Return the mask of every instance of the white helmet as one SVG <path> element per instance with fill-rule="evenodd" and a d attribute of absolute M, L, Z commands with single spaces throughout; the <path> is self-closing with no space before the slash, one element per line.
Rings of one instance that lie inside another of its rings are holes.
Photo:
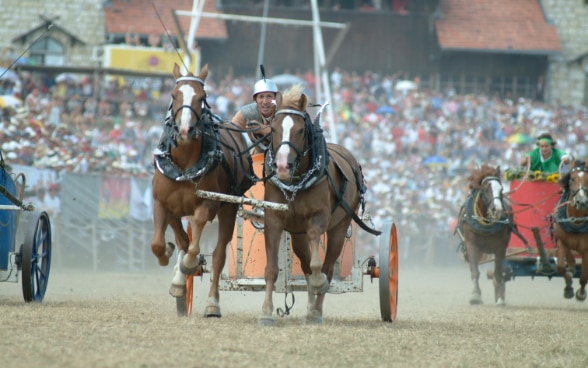
<path fill-rule="evenodd" d="M 253 99 L 255 99 L 255 97 L 258 93 L 265 92 L 270 92 L 277 93 L 278 89 L 276 83 L 269 79 L 261 79 L 255 83 L 253 91 Z"/>

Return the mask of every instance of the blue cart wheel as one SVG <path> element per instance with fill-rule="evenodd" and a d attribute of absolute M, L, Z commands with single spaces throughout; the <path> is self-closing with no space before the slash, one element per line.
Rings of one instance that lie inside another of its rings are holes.
<path fill-rule="evenodd" d="M 32 212 L 29 218 L 28 228 L 25 234 L 25 239 L 20 249 L 22 273 L 22 285 L 23 295 L 25 302 L 40 302 L 43 300 L 47 286 L 50 269 L 52 244 L 51 239 L 51 226 L 48 214 L 45 212 Z"/>

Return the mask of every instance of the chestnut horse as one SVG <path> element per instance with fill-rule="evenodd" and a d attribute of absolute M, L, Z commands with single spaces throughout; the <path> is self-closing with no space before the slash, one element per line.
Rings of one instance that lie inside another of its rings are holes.
<path fill-rule="evenodd" d="M 571 299 L 575 293 L 572 284 L 577 267 L 574 251 L 581 255 L 582 261 L 580 279 L 580 288 L 575 294 L 577 301 L 584 301 L 587 297 L 585 288 L 588 280 L 588 160 L 584 162 L 578 161 L 574 163 L 570 172 L 563 176 L 560 180 L 563 190 L 562 196 L 558 205 L 555 210 L 554 225 L 557 250 L 557 270 L 565 278 L 564 298 Z"/>
<path fill-rule="evenodd" d="M 273 308 L 273 293 L 278 275 L 278 252 L 283 230 L 290 232 L 293 252 L 299 260 L 306 279 L 308 295 L 308 303 L 306 319 L 307 323 L 322 323 L 323 302 L 333 276 L 335 263 L 342 251 L 350 224 L 354 220 L 367 231 L 379 235 L 378 231 L 368 228 L 356 214 L 360 204 L 364 208 L 364 195 L 366 188 L 361 167 L 352 154 L 342 146 L 325 142 L 319 123 L 320 113 L 313 124 L 307 112 L 308 99 L 300 85 L 295 85 L 282 94 L 278 92 L 276 112 L 271 122 L 272 135 L 270 144 L 265 154 L 264 168 L 266 175 L 264 200 L 279 203 L 288 203 L 289 208 L 286 212 L 266 209 L 264 219 L 264 231 L 267 262 L 264 275 L 266 284 L 265 295 L 261 314 L 258 321 L 260 325 L 274 325 Z M 321 236 L 327 233 L 327 242 L 323 260 L 321 260 Z"/>
<path fill-rule="evenodd" d="M 176 81 L 164 127 L 163 139 L 155 156 L 156 169 L 152 180 L 154 203 L 154 235 L 151 247 L 161 266 L 166 266 L 174 250 L 173 243 L 166 244 L 164 236 L 168 225 L 173 229 L 179 253 L 170 290 L 171 296 L 180 297 L 185 296 L 185 275 L 191 275 L 200 270 L 199 260 L 201 233 L 206 224 L 218 217 L 218 237 L 212 258 L 212 280 L 204 315 L 221 317 L 218 286 L 220 274 L 226 261 L 226 246 L 232 237 L 239 204 L 226 203 L 195 196 L 195 190 L 202 190 L 242 196 L 252 184 L 252 162 L 243 135 L 234 127 L 222 123 L 207 107 L 204 83 L 208 73 L 208 65 L 205 65 L 198 76 L 190 72 L 181 73 L 179 66 L 174 64 L 173 75 Z M 182 216 L 189 216 L 192 235 L 191 243 L 181 221 Z"/>
<path fill-rule="evenodd" d="M 469 304 L 482 304 L 481 290 L 479 284 L 479 264 L 485 254 L 494 254 L 494 276 L 493 281 L 495 293 L 495 302 L 497 306 L 505 306 L 505 283 L 509 278 L 505 271 L 504 265 L 508 246 L 514 227 L 512 209 L 509 202 L 503 197 L 503 188 L 500 177 L 500 168 L 485 164 L 480 167 L 473 169 L 468 178 L 470 192 L 460 210 L 456 231 L 462 239 L 461 248 L 465 258 L 469 264 L 471 277 L 474 287 Z"/>

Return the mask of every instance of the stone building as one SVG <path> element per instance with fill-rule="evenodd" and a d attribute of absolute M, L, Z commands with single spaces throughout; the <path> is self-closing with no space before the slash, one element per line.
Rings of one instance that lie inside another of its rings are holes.
<path fill-rule="evenodd" d="M 341 40 L 335 32 L 323 31 L 327 47 L 340 42 L 328 70 L 338 66 L 360 72 L 369 70 L 382 74 L 392 74 L 401 70 L 407 78 L 419 78 L 424 86 L 442 90 L 451 85 L 458 93 L 485 92 L 533 98 L 538 95 L 548 103 L 559 102 L 577 107 L 588 104 L 588 0 L 496 0 L 490 3 L 486 0 L 406 0 L 401 13 L 379 1 L 368 11 L 360 7 L 361 1 L 350 1 L 347 7 L 336 9 L 321 7 L 321 20 L 352 24 L 349 31 Z M 104 45 L 138 43 L 146 47 L 157 44 L 181 49 L 185 35 L 189 33 L 190 21 L 188 17 L 173 17 L 170 10 L 191 10 L 193 0 L 143 1 L 137 0 L 3 0 L 4 11 L 0 12 L 0 65 L 7 67 L 22 53 L 27 62 L 19 69 L 50 74 L 71 70 L 87 73 L 100 69 L 104 72 Z M 260 25 L 256 24 L 201 17 L 194 41 L 204 62 L 220 75 L 234 75 L 255 70 L 259 46 Z M 294 69 L 311 70 L 313 66 L 311 30 L 276 26 L 268 28 L 268 43 L 272 43 L 271 51 L 266 51 L 267 65 L 275 73 Z M 242 1 L 205 0 L 204 12 L 262 16 L 261 6 L 244 6 Z M 307 1 L 292 1 L 287 7 L 283 1 L 270 0 L 270 17 L 301 19 L 310 19 L 311 15 Z M 463 41 L 456 43 L 441 34 L 447 27 Z M 500 37 L 504 43 L 497 46 L 485 46 Z M 474 28 L 464 28 L 463 16 L 469 19 Z M 481 27 L 491 16 L 494 23 L 486 28 Z"/>

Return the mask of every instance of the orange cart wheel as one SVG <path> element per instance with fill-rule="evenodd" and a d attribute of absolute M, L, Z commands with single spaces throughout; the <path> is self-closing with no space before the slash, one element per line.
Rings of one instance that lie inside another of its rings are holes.
<path fill-rule="evenodd" d="M 180 297 L 176 297 L 176 301 L 177 313 L 179 317 L 190 316 L 192 312 L 193 298 L 193 275 L 186 275 L 186 283 L 184 295 Z M 187 231 L 190 243 L 192 240 L 192 236 L 191 227 L 188 222 Z"/>
<path fill-rule="evenodd" d="M 397 233 L 395 224 L 390 222 L 384 222 L 382 233 L 380 237 L 379 262 L 379 288 L 381 317 L 384 322 L 393 322 L 396 318 L 397 314 L 398 292 L 398 252 Z"/>

